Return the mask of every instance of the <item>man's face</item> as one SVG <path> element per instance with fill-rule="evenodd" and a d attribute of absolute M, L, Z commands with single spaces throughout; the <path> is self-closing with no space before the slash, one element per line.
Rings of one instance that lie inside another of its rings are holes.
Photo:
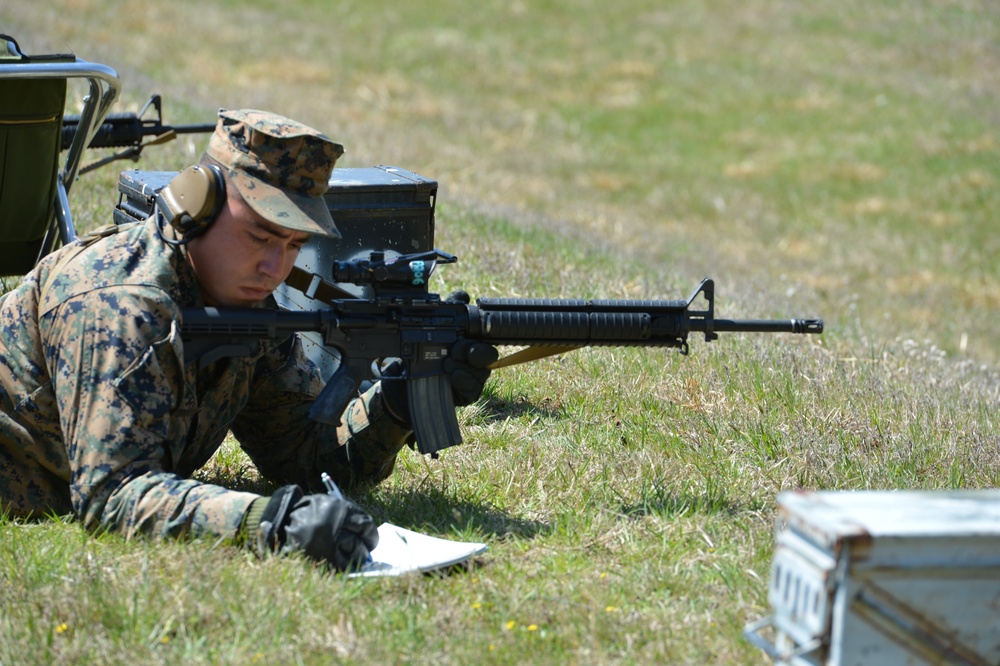
<path fill-rule="evenodd" d="M 259 215 L 230 186 L 226 204 L 208 230 L 188 243 L 188 258 L 198 278 L 206 305 L 221 307 L 252 307 L 270 295 L 276 287 L 288 277 L 301 248 L 310 238 L 309 234 L 292 231 L 271 223 Z"/>

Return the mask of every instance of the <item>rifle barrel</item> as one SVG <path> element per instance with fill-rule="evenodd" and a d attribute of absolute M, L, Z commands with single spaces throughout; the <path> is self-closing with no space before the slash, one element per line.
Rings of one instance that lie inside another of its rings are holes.
<path fill-rule="evenodd" d="M 142 121 L 135 113 L 123 112 L 108 115 L 91 140 L 89 148 L 104 148 L 127 147 L 138 145 L 145 136 L 157 136 L 172 131 L 176 134 L 207 133 L 214 131 L 215 123 L 179 125 L 164 125 Z M 79 124 L 79 116 L 65 116 L 63 121 L 61 149 L 65 150 L 71 145 Z"/>
<path fill-rule="evenodd" d="M 711 329 L 716 332 L 748 332 L 771 333 L 816 334 L 823 333 L 824 323 L 821 319 L 793 319 L 782 320 L 740 320 L 714 319 Z M 692 330 L 704 331 L 704 326 L 696 328 L 692 325 Z M 703 324 L 705 320 L 700 320 Z"/>

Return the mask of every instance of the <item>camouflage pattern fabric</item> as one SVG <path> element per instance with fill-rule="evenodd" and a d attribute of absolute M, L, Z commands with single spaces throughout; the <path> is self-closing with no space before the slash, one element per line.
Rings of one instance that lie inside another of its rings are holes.
<path fill-rule="evenodd" d="M 306 412 L 323 384 L 315 367 L 303 353 L 297 335 L 279 343 L 262 341 L 252 356 L 222 359 L 202 368 L 196 363 L 186 364 L 177 320 L 183 307 L 202 305 L 200 291 L 182 247 L 171 247 L 161 241 L 152 218 L 83 246 L 79 241 L 47 257 L 17 288 L 0 299 L 0 508 L 14 516 L 39 517 L 48 514 L 73 514 L 90 529 L 105 529 L 125 534 L 184 535 L 235 538 L 248 505 L 259 496 L 194 481 L 188 477 L 207 462 L 231 430 L 264 477 L 321 492 L 320 473 L 327 470 L 338 482 L 381 480 L 391 472 L 395 456 L 412 435 L 384 412 L 378 385 L 351 403 L 339 429 L 309 421 Z"/>
<path fill-rule="evenodd" d="M 220 111 L 218 123 L 205 153 L 228 170 L 229 180 L 240 193 L 246 203 L 264 218 L 289 229 L 336 238 L 340 236 L 323 197 L 329 186 L 330 177 L 336 162 L 344 153 L 344 147 L 316 130 L 291 119 L 269 112 L 248 109 Z"/>

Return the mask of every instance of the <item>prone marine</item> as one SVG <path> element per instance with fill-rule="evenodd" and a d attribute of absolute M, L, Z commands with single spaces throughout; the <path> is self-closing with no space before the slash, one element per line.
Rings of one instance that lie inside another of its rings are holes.
<path fill-rule="evenodd" d="M 391 475 L 398 452 L 412 440 L 404 378 L 385 377 L 351 401 L 338 427 L 309 420 L 307 413 L 324 382 L 295 335 L 281 341 L 260 340 L 253 354 L 199 363 L 180 336 L 180 314 L 185 307 L 274 307 L 272 292 L 289 274 L 301 247 L 314 235 L 340 237 L 322 196 L 344 147 L 313 128 L 276 114 L 249 109 L 222 111 L 201 163 L 179 173 L 158 196 L 155 214 L 143 222 L 104 228 L 49 255 L 12 291 L 0 298 L 0 509 L 13 517 L 32 518 L 71 514 L 91 530 L 105 530 L 125 535 L 216 537 L 243 544 L 257 552 L 298 552 L 341 571 L 361 563 L 378 542 L 373 518 L 354 502 L 325 493 L 320 474 L 327 472 L 338 484 L 376 483 Z M 230 431 L 264 477 L 281 485 L 271 496 L 233 490 L 190 478 L 211 459 Z M 471 355 L 456 348 L 449 376 L 457 405 L 470 404 L 480 396 L 497 351 L 484 343 Z"/>

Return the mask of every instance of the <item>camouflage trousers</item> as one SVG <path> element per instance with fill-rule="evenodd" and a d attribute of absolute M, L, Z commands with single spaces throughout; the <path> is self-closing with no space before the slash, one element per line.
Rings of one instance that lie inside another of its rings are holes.
<path fill-rule="evenodd" d="M 398 423 L 385 408 L 380 395 L 381 386 L 377 385 L 365 393 L 349 407 L 338 430 L 338 439 L 342 445 L 327 455 L 333 459 L 327 463 L 331 476 L 339 485 L 375 484 L 389 477 L 394 469 L 396 459 L 403 446 L 414 444 L 413 431 Z"/>

